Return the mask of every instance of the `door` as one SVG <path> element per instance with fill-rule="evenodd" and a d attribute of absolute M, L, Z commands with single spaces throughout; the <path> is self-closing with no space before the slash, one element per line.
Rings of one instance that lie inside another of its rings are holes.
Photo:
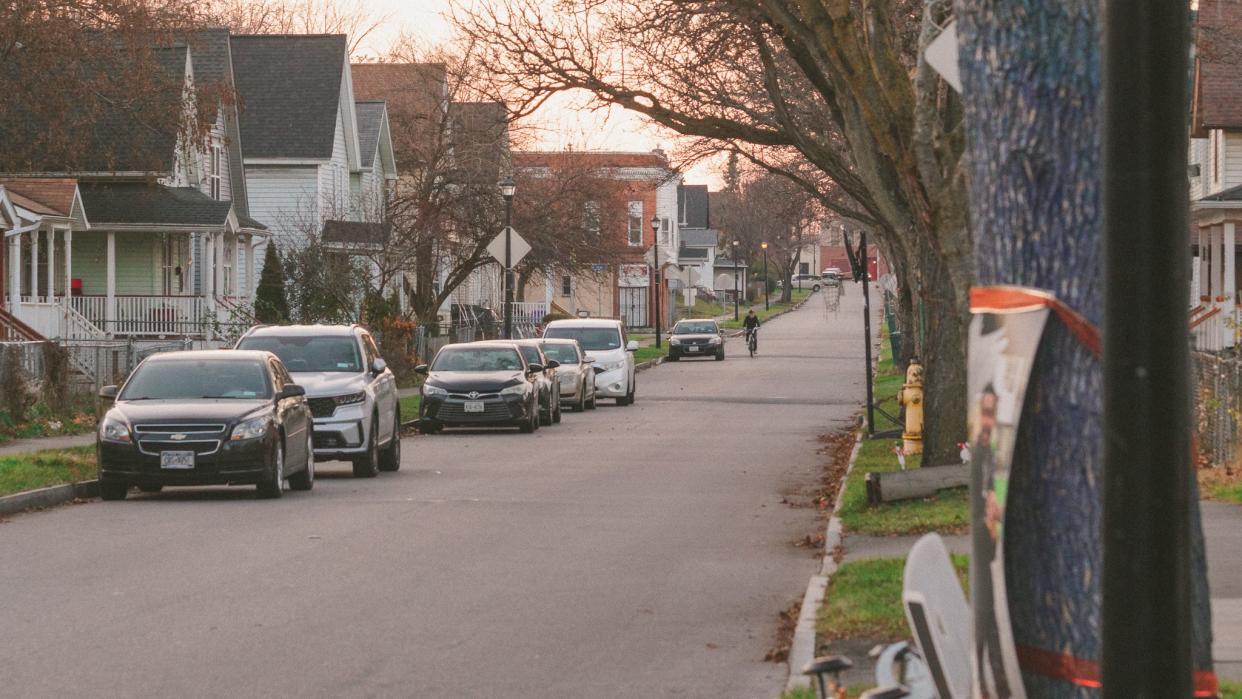
<path fill-rule="evenodd" d="M 377 376 L 372 373 L 372 380 L 377 410 L 380 421 L 377 431 L 378 439 L 385 443 L 399 437 L 394 418 L 396 414 L 398 398 L 394 374 L 387 368 Z M 372 336 L 364 331 L 361 336 L 367 364 L 366 371 L 371 374 L 375 359 L 381 356 Z"/>
<path fill-rule="evenodd" d="M 619 287 L 621 317 L 626 327 L 648 327 L 648 287 Z"/>

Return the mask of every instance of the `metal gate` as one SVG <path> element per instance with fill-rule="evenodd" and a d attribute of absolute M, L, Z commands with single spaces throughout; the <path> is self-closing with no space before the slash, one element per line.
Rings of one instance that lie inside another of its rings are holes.
<path fill-rule="evenodd" d="M 619 287 L 621 317 L 627 328 L 649 327 L 648 314 L 648 287 Z"/>

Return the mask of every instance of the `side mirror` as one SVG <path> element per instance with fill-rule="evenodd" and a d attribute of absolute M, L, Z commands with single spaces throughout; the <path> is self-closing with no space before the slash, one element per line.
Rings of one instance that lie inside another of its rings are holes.
<path fill-rule="evenodd" d="M 285 399 L 294 397 L 303 396 L 306 394 L 305 388 L 303 386 L 296 384 L 287 384 L 277 395 L 277 399 Z"/>
<path fill-rule="evenodd" d="M 559 368 L 560 364 L 557 360 L 549 359 L 546 364 L 544 368 L 550 369 L 554 369 Z"/>
<path fill-rule="evenodd" d="M 538 363 L 532 363 L 528 365 L 527 371 L 530 373 L 539 373 L 545 370 L 545 366 Z"/>
<path fill-rule="evenodd" d="M 639 345 L 637 341 L 632 340 L 627 343 L 626 350 L 630 352 L 634 352 L 639 349 Z"/>
<path fill-rule="evenodd" d="M 377 357 L 372 363 L 371 369 L 373 374 L 378 375 L 384 372 L 387 366 L 385 360 Z"/>
<path fill-rule="evenodd" d="M 584 357 L 583 362 L 584 363 L 588 364 L 592 364 L 596 362 L 596 358 L 595 357 L 587 356 L 588 357 Z"/>
<path fill-rule="evenodd" d="M 414 373 L 426 376 L 429 372 L 429 368 L 427 364 L 417 365 L 414 369 Z"/>
<path fill-rule="evenodd" d="M 114 400 L 118 394 L 119 390 L 118 386 L 114 385 L 107 385 L 100 388 L 99 395 L 100 398 L 105 399 Z"/>

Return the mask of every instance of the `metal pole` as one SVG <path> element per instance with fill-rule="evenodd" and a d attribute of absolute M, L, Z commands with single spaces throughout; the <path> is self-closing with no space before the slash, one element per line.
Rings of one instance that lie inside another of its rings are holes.
<path fill-rule="evenodd" d="M 861 231 L 860 236 L 860 253 L 862 272 L 862 282 L 864 305 L 864 320 L 866 376 L 867 427 L 869 436 L 873 436 L 875 431 L 872 362 L 869 287 L 869 269 L 866 231 Z"/>
<path fill-rule="evenodd" d="M 770 297 L 768 271 L 768 260 L 766 244 L 763 248 L 764 264 L 764 275 L 765 297 L 765 310 L 770 310 Z"/>
<path fill-rule="evenodd" d="M 1102 128 L 1105 310 L 1103 328 L 1103 470 L 1102 673 L 1104 698 L 1192 696 L 1191 532 L 1190 527 L 1191 390 L 1185 295 L 1188 251 L 1185 235 L 1170 235 L 1188 228 L 1187 137 L 1188 10 L 1185 4 L 1154 0 L 1105 0 L 1102 6 Z M 1166 281 L 1151 284 L 1158 275 Z"/>
<path fill-rule="evenodd" d="M 662 289 L 660 275 L 659 259 L 658 258 L 659 252 L 658 241 L 653 247 L 653 260 L 655 264 L 653 277 L 655 284 L 655 344 L 656 348 L 661 348 L 661 313 Z"/>
<path fill-rule="evenodd" d="M 734 250 L 734 254 L 735 288 L 735 321 L 738 321 L 740 317 L 739 312 L 739 299 L 738 276 L 738 271 L 737 250 L 735 246 Z"/>
<path fill-rule="evenodd" d="M 505 306 L 503 314 L 504 334 L 504 339 L 511 339 L 512 333 L 513 277 L 513 272 L 511 262 L 511 238 L 512 196 L 505 196 L 505 271 L 504 286 Z"/>

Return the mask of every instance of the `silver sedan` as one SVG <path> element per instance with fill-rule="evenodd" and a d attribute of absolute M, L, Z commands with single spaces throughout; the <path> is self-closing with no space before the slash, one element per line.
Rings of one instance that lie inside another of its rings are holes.
<path fill-rule="evenodd" d="M 575 339 L 544 339 L 539 341 L 546 356 L 557 361 L 559 365 L 555 370 L 560 381 L 561 401 L 579 412 L 596 407 L 596 393 L 594 377 L 594 358 L 587 356 Z"/>

